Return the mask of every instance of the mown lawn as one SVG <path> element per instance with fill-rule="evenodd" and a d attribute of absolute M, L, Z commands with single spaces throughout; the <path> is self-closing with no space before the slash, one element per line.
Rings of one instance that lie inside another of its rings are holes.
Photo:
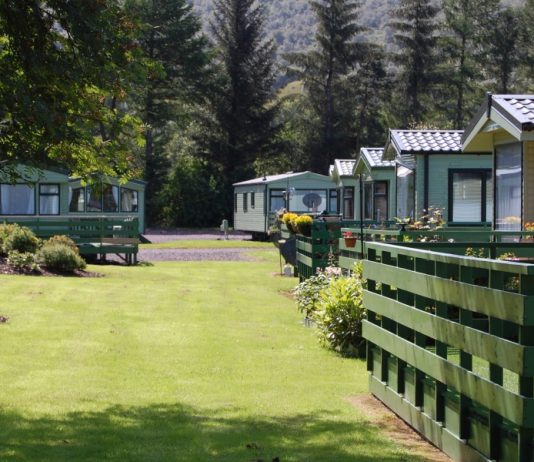
<path fill-rule="evenodd" d="M 159 263 L 153 266 L 123 267 L 90 267 L 105 274 L 105 278 L 66 278 L 0 277 L 0 315 L 10 316 L 9 323 L 0 325 L 0 375 L 2 382 L 0 397 L 0 461 L 140 461 L 229 462 L 270 461 L 277 456 L 281 462 L 402 461 L 415 458 L 383 439 L 379 430 L 366 422 L 345 398 L 366 391 L 366 375 L 363 361 L 344 359 L 318 346 L 313 331 L 302 326 L 293 302 L 285 294 L 296 281 L 274 275 L 279 261 L 276 252 L 261 251 L 258 263 L 231 262 Z"/>

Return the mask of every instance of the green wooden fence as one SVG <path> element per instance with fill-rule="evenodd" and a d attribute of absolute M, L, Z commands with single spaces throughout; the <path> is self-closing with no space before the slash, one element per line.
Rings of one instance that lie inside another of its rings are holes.
<path fill-rule="evenodd" d="M 345 248 L 341 235 L 343 229 L 360 225 L 359 221 L 349 221 L 316 219 L 313 223 L 312 228 L 311 237 L 307 237 L 300 234 L 296 236 L 297 242 L 297 266 L 299 277 L 303 280 L 317 273 L 317 269 L 324 269 L 328 264 L 329 254 L 332 252 L 337 259 L 340 254 L 340 250 Z M 376 222 L 366 221 L 362 224 L 367 227 L 376 225 Z"/>
<path fill-rule="evenodd" d="M 368 342 L 367 362 L 370 375 L 370 390 L 412 426 L 457 461 L 506 461 L 533 462 L 534 453 L 534 265 L 529 264 L 468 257 L 379 242 L 365 242 L 366 258 L 364 262 L 364 276 L 368 279 L 363 301 L 368 311 L 368 318 L 364 323 L 363 333 Z"/>
<path fill-rule="evenodd" d="M 65 235 L 71 238 L 78 246 L 82 255 L 97 255 L 104 260 L 106 254 L 118 254 L 129 264 L 136 262 L 139 242 L 138 218 L 82 217 L 3 217 L 1 222 L 10 223 L 16 223 L 29 228 L 39 237 L 45 239 L 55 235 Z"/>

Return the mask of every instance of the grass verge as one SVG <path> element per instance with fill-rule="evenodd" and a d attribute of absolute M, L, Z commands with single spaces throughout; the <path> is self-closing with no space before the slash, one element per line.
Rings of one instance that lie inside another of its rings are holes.
<path fill-rule="evenodd" d="M 308 462 L 401 461 L 418 459 L 385 440 L 377 427 L 369 424 L 345 398 L 368 389 L 364 362 L 342 358 L 318 346 L 313 330 L 304 328 L 292 301 L 285 294 L 297 280 L 273 275 L 279 260 L 274 250 L 259 262 L 219 262 L 163 263 L 142 267 L 89 267 L 105 274 L 104 278 L 89 279 L 0 276 L 0 314 L 11 317 L 9 323 L 0 325 L 2 392 L 0 396 L 0 461 L 124 461 L 245 462 L 278 458 L 282 462 Z"/>

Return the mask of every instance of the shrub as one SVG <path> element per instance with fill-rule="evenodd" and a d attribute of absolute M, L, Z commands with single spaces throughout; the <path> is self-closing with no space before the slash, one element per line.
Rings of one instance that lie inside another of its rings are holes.
<path fill-rule="evenodd" d="M 75 253 L 79 255 L 79 249 L 73 240 L 67 236 L 63 235 L 55 235 L 51 237 L 44 243 L 44 245 L 57 244 L 61 244 L 66 246 L 72 249 Z"/>
<path fill-rule="evenodd" d="M 4 243 L 7 238 L 13 231 L 16 225 L 4 223 L 0 225 L 0 255 L 5 255 L 3 248 Z"/>
<path fill-rule="evenodd" d="M 41 242 L 29 228 L 19 226 L 17 223 L 12 225 L 3 225 L 8 227 L 3 231 L 2 244 L 2 251 L 5 256 L 8 253 L 15 250 L 21 253 L 34 253 L 39 249 Z"/>
<path fill-rule="evenodd" d="M 327 287 L 329 283 L 329 276 L 324 272 L 321 271 L 298 284 L 294 291 L 298 310 L 306 316 L 306 318 L 313 318 L 314 314 L 315 314 L 320 297 L 321 290 Z"/>
<path fill-rule="evenodd" d="M 35 254 L 27 252 L 20 252 L 16 250 L 13 250 L 8 253 L 7 262 L 10 266 L 18 270 L 29 270 L 33 271 L 39 269 L 35 259 Z"/>
<path fill-rule="evenodd" d="M 315 313 L 313 318 L 318 328 L 321 342 L 344 354 L 353 356 L 357 355 L 360 348 L 364 343 L 362 336 L 362 322 L 366 316 L 366 312 L 363 306 L 363 290 L 364 282 L 362 278 L 362 266 L 360 263 L 351 277 L 330 278 L 327 286 L 321 290 Z"/>
<path fill-rule="evenodd" d="M 85 262 L 73 249 L 66 245 L 58 243 L 48 243 L 42 247 L 38 255 L 38 261 L 49 270 L 61 272 L 72 272 L 79 269 L 83 269 L 87 266 Z"/>
<path fill-rule="evenodd" d="M 313 222 L 313 218 L 307 215 L 302 215 L 297 217 L 294 221 L 296 227 L 298 232 L 303 235 L 306 236 L 311 236 L 311 231 Z"/>

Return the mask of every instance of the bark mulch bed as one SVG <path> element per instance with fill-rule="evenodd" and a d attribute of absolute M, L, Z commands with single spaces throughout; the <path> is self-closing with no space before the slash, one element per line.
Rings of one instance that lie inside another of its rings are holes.
<path fill-rule="evenodd" d="M 0 258 L 0 275 L 19 275 L 36 276 L 59 277 L 102 277 L 103 275 L 99 273 L 81 270 L 76 270 L 73 272 L 52 272 L 43 267 L 33 270 L 30 268 L 14 268 L 8 264 L 5 258 Z"/>

